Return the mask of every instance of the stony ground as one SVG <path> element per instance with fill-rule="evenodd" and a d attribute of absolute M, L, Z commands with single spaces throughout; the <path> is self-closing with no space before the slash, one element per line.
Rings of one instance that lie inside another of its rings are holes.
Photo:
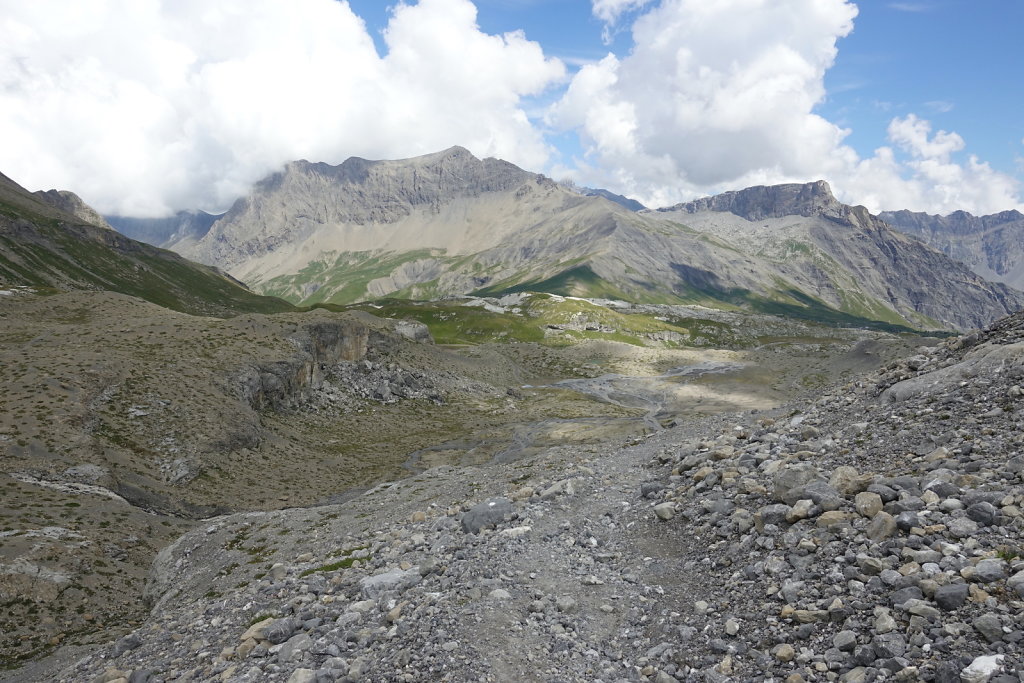
<path fill-rule="evenodd" d="M 480 344 L 449 349 L 430 343 L 417 323 L 382 320 L 359 312 L 247 315 L 225 320 L 176 313 L 127 296 L 101 292 L 75 292 L 43 297 L 20 289 L 0 296 L 0 623 L 0 669 L 41 657 L 59 646 L 101 643 L 140 626 L 148 611 L 139 598 L 155 553 L 211 515 L 337 502 L 378 483 L 442 464 L 473 464 L 537 453 L 562 444 L 595 444 L 645 432 L 649 426 L 633 418 L 645 412 L 600 401 L 563 388 L 522 389 L 523 384 L 544 385 L 560 379 L 613 372 L 648 376 L 706 360 L 742 363 L 745 370 L 674 387 L 664 422 L 674 414 L 703 414 L 776 405 L 792 393 L 895 352 L 904 341 L 884 334 L 827 328 L 776 318 L 707 312 L 713 323 L 743 329 L 743 344 L 733 349 L 645 347 L 597 339 L 563 347 L 528 343 Z M 882 353 L 862 354 L 865 344 L 882 347 Z"/>
<path fill-rule="evenodd" d="M 212 519 L 160 553 L 148 583 L 154 610 L 144 625 L 103 649 L 64 653 L 46 666 L 18 673 L 9 680 L 86 681 L 606 681 L 1009 681 L 1024 680 L 1024 513 L 1024 313 L 983 332 L 924 348 L 906 360 L 782 410 L 738 413 L 696 419 L 629 444 L 556 448 L 511 464 L 474 468 L 439 467 L 401 482 L 380 487 L 343 505 L 245 514 Z"/>

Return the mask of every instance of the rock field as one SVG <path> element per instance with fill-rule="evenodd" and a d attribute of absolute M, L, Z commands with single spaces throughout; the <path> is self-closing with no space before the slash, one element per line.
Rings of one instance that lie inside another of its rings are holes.
<path fill-rule="evenodd" d="M 438 467 L 401 482 L 382 485 L 345 504 L 233 515 L 209 520 L 159 553 L 146 589 L 154 611 L 137 630 L 99 649 L 68 651 L 8 679 L 148 683 L 163 681 L 657 681 L 1024 681 L 1024 447 L 1024 312 L 983 331 L 945 341 L 871 375 L 822 391 L 816 400 L 776 410 L 708 417 L 617 446 L 567 446 L 509 464 L 472 468 Z"/>

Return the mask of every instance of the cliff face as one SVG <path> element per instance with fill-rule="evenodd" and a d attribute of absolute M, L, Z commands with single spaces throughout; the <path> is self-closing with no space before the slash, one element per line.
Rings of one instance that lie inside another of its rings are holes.
<path fill-rule="evenodd" d="M 294 356 L 251 366 L 242 371 L 235 379 L 241 399 L 255 410 L 282 410 L 304 402 L 323 385 L 327 368 L 340 362 L 360 360 L 366 355 L 370 333 L 369 327 L 352 320 L 343 320 L 335 322 L 322 322 L 304 326 L 298 334 L 291 336 L 290 341 L 296 346 L 297 352 Z"/>
<path fill-rule="evenodd" d="M 454 147 L 445 151 L 408 160 L 379 161 L 351 158 L 337 166 L 301 160 L 288 164 L 284 170 L 259 182 L 248 196 L 238 201 L 225 216 L 214 224 L 208 234 L 183 252 L 201 261 L 229 269 L 308 239 L 320 231 L 342 226 L 390 225 L 412 217 L 414 213 L 438 214 L 442 206 L 490 193 L 512 190 L 537 177 L 509 163 L 495 159 L 477 159 L 464 148 Z"/>
<path fill-rule="evenodd" d="M 1003 283 L 1018 289 L 1024 289 L 1024 214 L 1012 210 L 985 216 L 977 216 L 961 211 L 942 216 L 907 211 L 883 212 L 880 217 L 895 228 L 922 241 L 952 258 L 966 264 L 976 273 L 987 279 Z"/>
<path fill-rule="evenodd" d="M 656 210 L 660 212 L 691 213 L 712 212 L 728 212 L 750 221 L 789 216 L 842 216 L 848 208 L 836 200 L 829 185 L 824 181 L 802 184 L 786 184 L 771 186 L 758 186 L 707 197 Z"/>
<path fill-rule="evenodd" d="M 69 191 L 52 189 L 47 191 L 38 191 L 33 194 L 44 202 L 56 208 L 68 213 L 85 222 L 95 226 L 107 228 L 112 228 L 103 217 L 76 194 Z"/>

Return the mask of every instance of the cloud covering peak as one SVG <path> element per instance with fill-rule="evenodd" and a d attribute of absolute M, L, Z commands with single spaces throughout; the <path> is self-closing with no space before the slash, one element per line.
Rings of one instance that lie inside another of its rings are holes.
<path fill-rule="evenodd" d="M 366 26 L 346 2 L 331 0 L 222 0 L 214 4 L 199 0 L 85 0 L 69 3 L 42 0 L 30 3 L 4 2 L 0 47 L 0 162 L 6 172 L 30 188 L 50 184 L 74 189 L 104 212 L 148 216 L 186 207 L 223 208 L 256 181 L 288 160 L 300 158 L 339 162 L 352 155 L 374 158 L 408 157 L 461 143 L 478 154 L 498 156 L 528 167 L 543 167 L 550 151 L 540 131 L 531 124 L 520 101 L 565 79 L 565 66 L 519 32 L 488 36 L 477 28 L 477 8 L 468 0 L 422 0 L 416 5 L 397 4 L 383 37 L 388 51 L 381 57 Z"/>
<path fill-rule="evenodd" d="M 906 208 L 945 213 L 958 208 L 980 213 L 1023 207 L 1018 181 L 968 153 L 970 140 L 908 112 L 874 133 L 884 143 L 867 156 L 846 143 L 851 131 L 820 113 L 827 96 L 825 78 L 859 14 L 850 0 L 592 0 L 589 11 L 618 46 L 628 31 L 629 45 L 572 72 L 521 31 L 493 34 L 481 30 L 472 0 L 405 0 L 390 9 L 384 30 L 374 34 L 346 0 L 78 0 L 0 1 L 0 169 L 31 189 L 65 188 L 77 192 L 104 213 L 157 217 L 182 208 L 224 209 L 256 181 L 294 158 L 339 163 L 348 157 L 405 158 L 461 144 L 479 156 L 498 156 L 528 169 L 633 196 L 650 206 L 669 205 L 698 196 L 760 184 L 828 179 L 841 199 L 877 210 Z M 569 158 L 554 145 L 565 138 L 579 139 L 579 158 Z"/>

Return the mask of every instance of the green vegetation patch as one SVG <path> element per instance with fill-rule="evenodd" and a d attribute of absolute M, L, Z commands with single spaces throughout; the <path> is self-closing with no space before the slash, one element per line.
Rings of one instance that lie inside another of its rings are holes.
<path fill-rule="evenodd" d="M 334 556 L 343 556 L 340 560 L 313 568 L 305 570 L 299 574 L 300 578 L 308 576 L 317 573 L 337 571 L 341 569 L 350 569 L 356 561 L 366 562 L 372 559 L 368 556 L 363 558 L 357 558 L 353 556 L 355 552 L 365 549 L 365 545 L 360 547 L 348 549 L 335 554 Z"/>
<path fill-rule="evenodd" d="M 261 293 L 278 297 L 302 306 L 310 306 L 327 303 L 341 305 L 350 304 L 367 299 L 367 287 L 371 281 L 388 276 L 404 263 L 425 259 L 434 258 L 453 261 L 438 250 L 422 249 L 397 254 L 377 251 L 345 252 L 327 259 L 310 262 L 298 273 L 279 276 L 256 285 Z"/>

